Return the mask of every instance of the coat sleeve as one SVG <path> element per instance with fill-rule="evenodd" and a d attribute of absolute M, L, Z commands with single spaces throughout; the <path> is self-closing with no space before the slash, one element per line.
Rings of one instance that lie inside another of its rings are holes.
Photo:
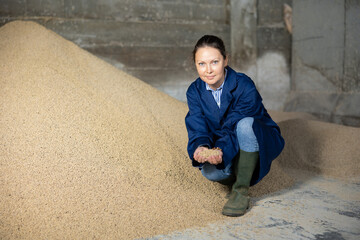
<path fill-rule="evenodd" d="M 223 150 L 223 160 L 225 166 L 230 163 L 239 151 L 239 147 L 237 138 L 236 133 L 236 126 L 238 122 L 242 119 L 246 117 L 252 117 L 256 119 L 260 118 L 263 113 L 262 99 L 255 86 L 251 79 L 245 77 L 240 85 L 236 89 L 233 96 L 234 97 L 234 101 L 230 107 L 228 114 L 222 126 L 221 133 L 222 137 L 217 140 L 214 145 L 219 148 Z"/>
<path fill-rule="evenodd" d="M 195 151 L 198 146 L 207 146 L 211 148 L 213 146 L 212 135 L 207 125 L 205 117 L 200 103 L 199 94 L 194 84 L 191 84 L 186 94 L 189 111 L 185 118 L 186 127 L 188 132 L 188 136 L 189 140 L 187 148 L 189 156 L 192 161 L 193 166 L 201 166 L 198 162 L 193 159 L 193 155 Z"/>

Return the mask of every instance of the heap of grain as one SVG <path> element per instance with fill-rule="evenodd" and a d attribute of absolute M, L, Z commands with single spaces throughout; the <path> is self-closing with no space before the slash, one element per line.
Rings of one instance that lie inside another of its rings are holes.
<path fill-rule="evenodd" d="M 0 29 L 0 224 L 0 238 L 54 239 L 58 237 L 71 239 L 90 238 L 130 239 L 156 235 L 224 219 L 220 214 L 227 188 L 204 179 L 196 168 L 192 168 L 186 152 L 187 135 L 184 120 L 187 109 L 186 105 L 160 92 L 139 80 L 120 71 L 36 23 L 18 21 L 7 24 Z M 285 175 L 275 160 L 269 176 L 252 190 L 252 196 L 258 196 L 290 186 L 293 180 Z"/>
<path fill-rule="evenodd" d="M 283 136 L 287 141 L 287 146 L 277 160 L 278 160 L 281 166 L 296 169 L 301 169 L 319 174 L 338 178 L 344 180 L 357 180 L 360 175 L 360 128 L 350 127 L 329 123 L 311 120 L 299 119 L 290 119 L 279 123 Z"/>

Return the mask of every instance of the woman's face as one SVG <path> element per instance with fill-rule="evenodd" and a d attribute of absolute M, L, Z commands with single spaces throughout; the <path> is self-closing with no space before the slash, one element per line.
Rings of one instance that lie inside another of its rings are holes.
<path fill-rule="evenodd" d="M 200 78 L 209 85 L 212 89 L 216 90 L 224 81 L 225 73 L 225 69 L 224 69 L 227 65 L 227 57 L 225 60 L 224 58 L 218 49 L 211 47 L 206 46 L 199 48 L 195 54 L 195 62 L 196 68 Z"/>

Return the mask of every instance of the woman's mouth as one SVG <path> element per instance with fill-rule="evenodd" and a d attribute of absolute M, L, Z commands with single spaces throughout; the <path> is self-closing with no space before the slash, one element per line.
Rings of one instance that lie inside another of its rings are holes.
<path fill-rule="evenodd" d="M 206 76 L 206 78 L 210 80 L 214 79 L 215 76 Z"/>

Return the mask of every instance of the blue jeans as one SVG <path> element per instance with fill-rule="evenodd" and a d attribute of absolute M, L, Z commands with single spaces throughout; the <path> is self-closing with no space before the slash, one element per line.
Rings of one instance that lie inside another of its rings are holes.
<path fill-rule="evenodd" d="M 254 120 L 252 117 L 246 117 L 241 120 L 237 123 L 236 130 L 237 137 L 240 149 L 247 152 L 255 152 L 259 151 L 259 147 L 257 139 L 253 131 L 252 127 Z M 232 167 L 232 162 L 224 169 L 217 169 L 216 166 L 206 162 L 202 167 L 201 171 L 204 177 L 205 177 L 209 180 L 214 181 L 220 181 L 228 179 L 232 176 L 233 172 Z"/>

